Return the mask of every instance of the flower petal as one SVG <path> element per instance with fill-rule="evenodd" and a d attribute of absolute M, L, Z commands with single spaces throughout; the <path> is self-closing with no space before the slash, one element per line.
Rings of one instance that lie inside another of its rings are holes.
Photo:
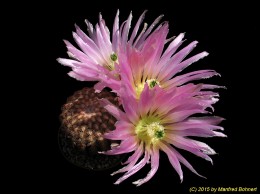
<path fill-rule="evenodd" d="M 167 134 L 165 138 L 165 142 L 166 141 L 181 149 L 183 149 L 192 153 L 194 153 L 193 154 L 205 159 L 205 160 L 210 161 L 213 165 L 213 162 L 211 158 L 206 154 L 200 151 L 196 145 L 194 145 L 194 143 L 186 138 L 185 138 L 178 136 L 172 136 L 169 134 Z"/>
<path fill-rule="evenodd" d="M 165 116 L 166 117 L 162 119 L 162 122 L 167 123 L 173 123 L 182 121 L 188 117 L 194 114 L 199 113 L 207 113 L 207 111 L 200 109 L 192 109 L 190 110 L 186 110 L 175 112 L 172 113 Z"/>
<path fill-rule="evenodd" d="M 102 107 L 103 105 L 104 107 L 104 108 L 118 120 L 124 119 L 122 120 L 126 119 L 125 113 L 123 112 L 110 102 L 106 99 L 100 99 L 100 101 L 99 101 Z"/>
<path fill-rule="evenodd" d="M 141 24 L 144 19 L 145 15 L 147 11 L 146 9 L 141 15 L 138 20 L 132 32 L 131 36 L 129 40 L 129 44 L 132 45 L 134 40 L 136 37 L 138 31 Z"/>
<path fill-rule="evenodd" d="M 144 42 L 144 41 L 147 37 L 152 31 L 154 27 L 158 24 L 164 15 L 159 15 L 161 16 L 158 16 L 150 26 L 145 32 L 146 33 L 140 33 L 141 37 L 140 35 L 140 40 L 138 37 L 136 40 L 134 44 L 134 45 L 136 48 L 140 48 Z"/>
<path fill-rule="evenodd" d="M 139 186 L 145 183 L 151 179 L 157 171 L 159 166 L 159 149 L 154 147 L 153 146 L 151 157 L 151 169 L 145 178 L 137 180 L 137 181 L 133 182 L 133 184 L 137 185 L 135 186 Z"/>
<path fill-rule="evenodd" d="M 178 76 L 172 79 L 169 83 L 170 83 L 175 86 L 177 86 L 187 83 L 187 82 L 201 79 L 206 79 L 216 75 L 220 76 L 220 74 L 219 74 L 213 70 L 202 70 L 198 71 L 193 71 L 193 72 Z"/>
<path fill-rule="evenodd" d="M 132 167 L 132 169 L 131 169 L 120 178 L 113 184 L 119 184 L 123 181 L 131 176 L 137 172 L 142 168 L 143 168 L 148 161 L 150 157 L 147 151 L 145 151 L 145 155 L 144 157 L 139 163 Z"/>
<path fill-rule="evenodd" d="M 166 65 L 160 70 L 165 73 L 161 76 L 159 81 L 165 81 L 169 79 L 174 75 L 168 73 L 173 71 L 171 70 L 174 69 L 175 69 L 178 64 L 195 48 L 198 42 L 196 41 L 194 41 L 187 46 L 182 49 L 173 56 L 169 62 L 169 65 Z M 171 65 L 170 67 L 168 66 Z"/>
<path fill-rule="evenodd" d="M 124 121 L 120 120 L 122 121 L 117 121 L 115 125 L 116 129 L 111 131 L 111 132 L 104 134 L 104 137 L 108 139 L 115 140 L 123 140 L 127 138 L 128 137 L 136 135 L 134 133 L 134 127 L 131 123 Z"/>
<path fill-rule="evenodd" d="M 175 149 L 172 147 L 169 148 L 174 152 L 174 153 L 177 157 L 179 161 L 183 164 L 190 170 L 197 175 L 204 178 L 207 178 L 203 176 L 198 173 L 197 172 L 187 160 Z"/>
<path fill-rule="evenodd" d="M 129 157 L 127 161 L 122 164 L 129 164 L 120 169 L 112 173 L 111 176 L 116 175 L 114 174 L 125 172 L 130 171 L 142 155 L 144 151 L 143 150 L 143 143 L 141 143 L 132 156 Z"/>
<path fill-rule="evenodd" d="M 111 149 L 113 150 L 109 150 L 104 152 L 99 152 L 102 153 L 103 153 L 107 155 L 116 155 L 120 154 L 127 153 L 134 151 L 137 147 L 137 143 L 136 138 L 132 137 L 128 137 L 128 138 L 122 141 L 119 146 L 118 146 L 114 148 Z"/>
<path fill-rule="evenodd" d="M 158 145 L 167 155 L 169 159 L 169 160 L 173 167 L 179 175 L 180 177 L 181 183 L 183 179 L 183 173 L 181 167 L 181 166 L 178 159 L 174 153 L 170 148 L 171 146 L 168 144 L 167 143 L 165 144 L 162 142 L 161 141 Z"/>
<path fill-rule="evenodd" d="M 187 59 L 179 64 L 171 67 L 174 67 L 172 68 L 167 72 L 168 74 L 165 79 L 169 79 L 173 76 L 180 72 L 184 69 L 186 68 L 193 63 L 196 62 L 201 59 L 207 56 L 208 54 L 208 53 L 204 51 L 204 52 L 198 54 L 189 58 L 190 59 Z"/>

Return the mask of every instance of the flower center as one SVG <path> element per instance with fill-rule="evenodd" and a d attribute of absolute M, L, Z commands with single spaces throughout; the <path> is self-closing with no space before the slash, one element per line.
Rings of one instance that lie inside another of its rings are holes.
<path fill-rule="evenodd" d="M 165 136 L 164 126 L 160 124 L 159 119 L 158 119 L 154 117 L 145 117 L 139 121 L 135 128 L 135 132 L 140 140 L 144 141 L 147 144 L 145 145 L 155 144 Z"/>
<path fill-rule="evenodd" d="M 150 89 L 151 89 L 157 85 L 161 86 L 160 85 L 159 82 L 155 79 L 149 79 L 136 85 L 136 91 L 138 99 L 139 99 L 140 96 L 144 88 L 145 83 L 147 83 Z"/>

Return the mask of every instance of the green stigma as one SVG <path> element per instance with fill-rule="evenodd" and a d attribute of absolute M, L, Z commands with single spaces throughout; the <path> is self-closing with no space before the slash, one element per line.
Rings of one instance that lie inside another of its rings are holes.
<path fill-rule="evenodd" d="M 151 116 L 150 117 L 146 117 L 141 119 L 138 123 L 135 128 L 135 132 L 136 132 L 138 138 L 146 143 L 146 145 L 155 144 L 165 136 L 164 126 L 161 124 L 160 123 L 158 118 Z"/>
<path fill-rule="evenodd" d="M 115 60 L 116 62 L 118 58 L 116 54 L 114 53 L 110 55 L 111 60 L 115 62 Z"/>
<path fill-rule="evenodd" d="M 165 134 L 164 131 L 165 130 L 161 131 L 157 131 L 155 132 L 155 136 L 159 139 L 163 138 Z"/>
<path fill-rule="evenodd" d="M 147 83 L 149 84 L 149 88 L 153 88 L 154 87 L 159 83 L 154 79 L 153 79 L 149 81 L 148 79 Z"/>
<path fill-rule="evenodd" d="M 160 86 L 159 82 L 155 79 L 147 79 L 147 80 L 136 85 L 135 89 L 136 89 L 137 98 L 139 99 L 140 96 L 144 88 L 145 83 L 147 83 L 150 89 L 154 88 L 156 85 L 159 85 L 160 88 Z"/>
<path fill-rule="evenodd" d="M 115 64 L 113 63 L 118 62 L 117 60 L 118 58 L 116 54 L 114 53 L 110 55 L 110 57 L 111 61 L 110 61 L 105 64 L 104 63 L 104 67 L 106 67 L 109 71 L 113 71 L 115 68 Z M 118 77 L 116 74 L 115 77 Z"/>

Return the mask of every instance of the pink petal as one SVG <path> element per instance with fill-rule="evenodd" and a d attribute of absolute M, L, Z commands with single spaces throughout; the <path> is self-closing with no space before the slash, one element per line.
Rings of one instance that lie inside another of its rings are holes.
<path fill-rule="evenodd" d="M 143 28 L 136 39 L 135 40 L 133 46 L 135 48 L 140 49 L 141 46 L 138 47 L 136 46 L 139 42 L 141 37 L 142 37 L 146 30 L 148 25 L 146 24 L 148 23 L 144 23 L 144 27 Z"/>
<path fill-rule="evenodd" d="M 227 135 L 226 135 L 221 132 L 214 131 L 215 136 L 218 137 L 227 137 Z"/>
<path fill-rule="evenodd" d="M 139 38 L 137 39 L 136 40 L 134 44 L 134 45 L 136 48 L 140 48 L 144 42 L 144 41 L 146 38 L 151 32 L 155 26 L 159 23 L 163 16 L 164 15 L 159 15 L 161 16 L 158 16 L 146 31 L 140 38 L 139 40 Z"/>
<path fill-rule="evenodd" d="M 203 153 L 205 153 L 209 155 L 212 155 L 216 154 L 215 150 L 214 150 L 209 146 L 205 143 L 198 141 L 194 140 L 190 140 L 195 144 L 196 144 L 201 151 L 203 151 Z"/>
<path fill-rule="evenodd" d="M 72 71 L 71 70 L 68 74 L 69 76 L 79 81 L 92 81 L 93 78 L 89 78 L 78 74 Z"/>
<path fill-rule="evenodd" d="M 65 40 L 64 39 L 64 43 L 65 43 L 68 50 L 68 54 L 74 58 L 82 62 L 90 63 L 90 62 L 94 63 L 93 62 L 89 57 L 88 55 L 87 55 L 83 52 L 75 47 L 69 42 Z"/>
<path fill-rule="evenodd" d="M 182 182 L 183 178 L 183 173 L 181 167 L 181 166 L 178 159 L 175 154 L 170 148 L 171 146 L 167 144 L 165 144 L 162 142 L 161 141 L 158 145 L 167 155 L 171 164 L 178 174 L 179 174 L 181 182 Z"/>
<path fill-rule="evenodd" d="M 129 16 L 124 26 L 122 33 L 122 39 L 121 44 L 126 45 L 128 37 L 129 31 L 131 26 L 132 16 L 132 12 L 130 12 Z"/>
<path fill-rule="evenodd" d="M 173 135 L 175 136 L 171 136 L 171 134 L 167 134 L 165 138 L 166 141 L 181 149 L 183 149 L 192 153 L 194 153 L 193 154 L 205 159 L 205 160 L 210 161 L 213 165 L 213 162 L 211 158 L 206 154 L 202 153 L 194 143 L 186 138 L 183 138 L 179 136 Z"/>
<path fill-rule="evenodd" d="M 123 140 L 130 136 L 134 136 L 135 135 L 134 130 L 134 125 L 125 121 L 120 120 L 122 121 L 117 121 L 115 125 L 116 129 L 104 135 L 105 138 L 115 140 Z"/>
<path fill-rule="evenodd" d="M 193 128 L 191 129 L 184 130 L 178 131 L 172 131 L 168 132 L 171 133 L 181 136 L 190 136 L 205 137 L 211 137 L 215 136 L 214 132 L 210 130 L 206 129 L 197 128 Z"/>
<path fill-rule="evenodd" d="M 189 117 L 189 119 L 183 122 L 175 123 L 167 126 L 167 129 L 176 130 L 182 130 L 198 128 L 205 129 L 214 130 L 218 129 L 220 130 L 224 130 L 223 127 L 210 124 L 209 124 L 205 122 L 199 122 L 199 119 L 198 122 L 192 122 L 192 119 L 191 121 Z"/>
<path fill-rule="evenodd" d="M 117 51 L 118 50 L 119 36 L 119 11 L 118 9 L 114 20 L 113 28 L 112 41 L 112 46 L 114 51 Z"/>
<path fill-rule="evenodd" d="M 144 142 L 141 142 L 139 146 L 136 150 L 134 154 L 127 159 L 128 160 L 124 162 L 121 164 L 126 164 L 131 163 L 135 164 L 140 157 L 142 153 L 143 155 L 144 151 Z"/>
<path fill-rule="evenodd" d="M 102 18 L 101 13 L 100 15 L 100 23 L 99 21 L 100 31 L 101 33 L 103 38 L 104 38 L 105 45 L 107 45 L 108 53 L 112 54 L 110 53 L 114 52 L 112 50 L 112 45 L 110 39 L 110 33 L 108 29 L 105 24 L 105 22 Z"/>
<path fill-rule="evenodd" d="M 107 85 L 103 82 L 98 82 L 98 83 L 94 85 L 95 92 L 100 93 Z"/>
<path fill-rule="evenodd" d="M 168 105 L 170 104 L 174 104 L 172 102 L 174 98 L 175 97 L 173 97 L 176 91 L 166 92 L 161 89 L 159 89 L 155 97 L 154 95 L 153 101 L 154 102 L 150 103 L 152 105 L 150 113 L 155 111 L 161 115 L 167 114 L 172 108 L 173 107 Z M 154 90 L 156 89 L 155 87 Z"/>
<path fill-rule="evenodd" d="M 140 145 L 136 150 L 133 155 L 129 157 L 127 161 L 124 163 L 122 164 L 129 164 L 125 166 L 117 171 L 114 172 L 110 175 L 112 176 L 118 173 L 126 172 L 131 170 L 139 159 L 143 153 L 144 152 L 143 149 L 143 144 L 140 144 Z"/>
<path fill-rule="evenodd" d="M 207 178 L 203 176 L 197 173 L 197 172 L 187 160 L 180 154 L 177 150 L 170 146 L 170 148 L 172 151 L 177 157 L 179 161 L 183 164 L 190 170 L 197 175 L 204 178 Z"/>
<path fill-rule="evenodd" d="M 162 59 L 161 60 L 165 59 L 163 58 L 168 58 L 172 56 L 181 44 L 182 42 L 183 37 L 184 39 L 184 33 L 180 33 L 169 45 L 162 56 Z"/>
<path fill-rule="evenodd" d="M 176 77 L 171 80 L 172 84 L 175 86 L 177 86 L 187 83 L 187 82 L 201 79 L 206 79 L 216 75 L 220 76 L 220 74 L 219 74 L 213 70 L 199 70 L 201 71 L 196 71 L 182 75 Z"/>
<path fill-rule="evenodd" d="M 175 131 L 174 133 L 181 136 L 188 136 L 205 137 L 225 137 L 227 136 L 222 133 L 209 130 L 208 129 L 194 128 L 195 129 L 190 129 L 179 131 Z"/>
<path fill-rule="evenodd" d="M 100 50 L 101 55 L 102 55 L 104 60 L 108 63 L 110 62 L 110 56 L 113 52 L 111 47 L 110 40 L 106 40 L 106 39 L 101 32 L 100 26 L 97 23 L 96 28 L 97 40 Z M 108 42 L 110 43 L 107 43 Z"/>
<path fill-rule="evenodd" d="M 170 71 L 171 73 L 183 59 L 195 48 L 198 42 L 197 41 L 193 41 L 193 42 L 189 44 L 189 45 L 185 47 L 174 55 L 169 62 L 170 66 L 171 64 L 170 68 L 169 65 L 164 66 L 161 71 L 164 72 L 166 72 L 161 76 L 159 81 L 165 81 L 169 79 L 174 75 L 169 74 Z"/>
<path fill-rule="evenodd" d="M 84 77 L 92 78 L 91 82 L 92 81 L 94 81 L 98 80 L 98 72 L 94 70 L 93 70 L 86 68 L 76 67 L 72 69 L 74 70 L 73 71 L 79 75 L 86 76 Z"/>
<path fill-rule="evenodd" d="M 146 58 L 149 60 L 145 60 L 146 62 L 145 66 L 144 77 L 152 78 L 159 74 L 159 70 L 161 69 L 161 66 L 158 65 L 158 62 L 161 56 L 168 31 L 168 25 L 167 23 L 163 25 L 158 32 L 152 34 L 145 42 L 142 50 L 143 52 L 142 56 L 145 58 L 147 53 L 149 57 Z M 151 50 L 151 53 L 148 52 L 148 50 Z M 145 74 L 146 72 L 147 74 L 147 75 Z"/>
<path fill-rule="evenodd" d="M 101 54 L 101 53 L 96 51 L 90 46 L 85 42 L 75 33 L 73 33 L 74 40 L 75 40 L 78 45 L 86 55 L 88 55 L 91 60 L 96 63 L 101 64 L 105 60 Z"/>
<path fill-rule="evenodd" d="M 105 154 L 108 155 L 116 155 L 120 154 L 127 153 L 134 151 L 137 147 L 137 142 L 135 137 L 128 137 L 128 138 L 122 141 L 119 146 L 116 147 L 111 150 L 109 150 L 105 152 L 100 152 Z"/>
<path fill-rule="evenodd" d="M 203 117 L 190 117 L 187 121 L 187 122 L 192 123 L 204 124 L 205 123 L 212 125 L 216 125 L 223 121 L 224 120 L 225 120 L 224 118 L 216 116 L 207 116 Z M 221 130 L 224 130 L 220 128 L 218 128 Z"/>
<path fill-rule="evenodd" d="M 79 37 L 87 44 L 93 49 L 96 51 L 94 52 L 99 52 L 100 49 L 97 47 L 96 43 L 83 32 L 79 27 L 79 25 L 78 27 L 75 23 L 76 32 Z"/>
<path fill-rule="evenodd" d="M 212 89 L 210 90 L 215 89 L 220 89 L 218 88 L 226 89 L 226 87 L 225 86 L 221 86 L 208 84 L 203 84 L 202 87 L 202 89 Z"/>
<path fill-rule="evenodd" d="M 113 78 L 109 78 L 108 76 L 105 76 L 101 78 L 104 85 L 107 87 L 112 89 L 112 93 L 113 92 L 119 93 L 121 87 L 121 83 L 120 80 L 117 80 Z M 102 87 L 99 88 L 98 86 L 97 89 L 102 89 Z"/>
<path fill-rule="evenodd" d="M 125 87 L 122 91 L 123 94 L 121 96 L 122 103 L 124 110 L 125 111 L 128 118 L 132 123 L 136 123 L 139 117 L 137 110 L 138 104 L 137 100 L 133 97 L 131 91 L 128 90 L 127 91 Z"/>
<path fill-rule="evenodd" d="M 159 166 L 159 150 L 156 148 L 154 146 L 152 152 L 151 157 L 151 169 L 145 178 L 137 180 L 137 181 L 133 182 L 133 184 L 137 185 L 135 186 L 139 186 L 149 181 L 154 175 L 157 171 Z"/>
<path fill-rule="evenodd" d="M 193 110 L 188 110 L 180 111 L 169 114 L 164 118 L 163 117 L 162 122 L 169 123 L 178 122 L 182 121 L 188 117 L 194 114 L 199 113 L 207 113 L 207 111 L 199 109 L 191 109 Z"/>
<path fill-rule="evenodd" d="M 193 63 L 196 62 L 201 59 L 209 55 L 208 54 L 208 53 L 204 51 L 204 52 L 198 54 L 194 56 L 189 58 L 177 65 L 168 72 L 168 76 L 164 79 L 169 79 L 176 74 L 180 72 L 184 69 L 186 68 Z"/>
<path fill-rule="evenodd" d="M 134 40 L 135 39 L 140 26 L 145 17 L 145 15 L 147 11 L 146 9 L 139 18 L 132 32 L 131 36 L 129 40 L 129 44 L 132 45 Z"/>
<path fill-rule="evenodd" d="M 76 67 L 83 68 L 87 68 L 91 70 L 92 71 L 97 71 L 98 73 L 98 69 L 95 67 L 98 65 L 91 62 L 87 63 L 83 62 L 79 62 L 74 60 L 62 58 L 58 58 L 57 60 L 60 64 L 73 68 L 78 68 Z"/>
<path fill-rule="evenodd" d="M 87 26 L 87 30 L 89 34 L 90 37 L 95 41 L 94 31 L 93 26 L 86 18 L 85 21 L 85 22 Z"/>
<path fill-rule="evenodd" d="M 123 112 L 110 102 L 106 99 L 100 99 L 100 101 L 99 101 L 102 106 L 104 106 L 104 108 L 118 120 L 122 120 L 120 119 L 125 120 L 126 118 L 126 116 L 124 112 Z"/>
<path fill-rule="evenodd" d="M 143 92 L 141 93 L 138 105 L 139 115 L 141 115 L 143 117 L 147 114 L 151 107 L 151 101 L 152 97 L 150 92 L 148 91 L 150 90 L 147 84 L 145 84 Z"/>
<path fill-rule="evenodd" d="M 119 184 L 123 181 L 137 172 L 142 168 L 143 168 L 148 161 L 150 157 L 147 151 L 145 151 L 145 155 L 143 159 L 131 169 L 120 178 L 113 184 Z"/>

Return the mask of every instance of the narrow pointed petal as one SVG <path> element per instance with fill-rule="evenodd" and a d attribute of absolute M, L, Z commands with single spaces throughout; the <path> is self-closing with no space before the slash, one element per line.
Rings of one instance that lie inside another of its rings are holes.
<path fill-rule="evenodd" d="M 123 181 L 131 176 L 137 172 L 142 168 L 143 168 L 145 164 L 146 164 L 149 159 L 149 153 L 148 155 L 147 150 L 145 153 L 145 157 L 137 164 L 130 170 L 126 173 L 113 184 L 119 184 Z"/>
<path fill-rule="evenodd" d="M 100 104 L 103 105 L 106 110 L 110 113 L 118 120 L 123 119 L 121 118 L 126 118 L 125 115 L 125 113 L 124 113 L 114 105 L 106 99 L 100 99 Z"/>
<path fill-rule="evenodd" d="M 116 147 L 111 150 L 109 150 L 105 152 L 103 152 L 104 154 L 109 155 L 116 155 L 120 154 L 127 153 L 131 152 L 137 148 L 137 143 L 134 137 L 128 137 L 128 138 L 122 141 L 119 146 Z"/>
<path fill-rule="evenodd" d="M 190 141 L 186 140 L 186 139 L 179 136 L 170 137 L 172 136 L 170 135 L 166 135 L 168 136 L 164 139 L 168 142 L 181 149 L 183 149 L 192 153 L 193 154 L 198 156 L 206 160 L 211 162 L 213 165 L 213 162 L 211 158 L 206 154 L 202 152 L 197 148 L 199 147 L 194 146 L 194 143 Z"/>
<path fill-rule="evenodd" d="M 145 178 L 141 179 L 132 183 L 136 185 L 137 186 L 139 186 L 149 181 L 154 175 L 157 171 L 159 166 L 159 151 L 156 147 L 155 149 L 154 147 L 153 152 L 151 156 L 151 169 Z"/>
<path fill-rule="evenodd" d="M 174 153 L 177 157 L 179 161 L 183 164 L 190 170 L 195 174 L 203 178 L 207 178 L 203 176 L 198 173 L 197 172 L 187 160 L 175 149 L 172 147 L 169 148 L 174 152 Z"/>
<path fill-rule="evenodd" d="M 207 56 L 208 54 L 207 52 L 203 52 L 201 53 L 200 53 L 194 56 L 189 58 L 177 65 L 172 65 L 166 73 L 167 73 L 164 79 L 167 80 L 168 80 L 172 77 L 186 68 L 193 63 L 194 63 L 203 58 Z"/>
<path fill-rule="evenodd" d="M 161 142 L 158 146 L 166 153 L 169 159 L 169 160 L 173 167 L 179 175 L 180 177 L 181 183 L 183 179 L 183 173 L 181 167 L 181 166 L 178 159 L 172 150 L 169 148 L 170 146 Z"/>
<path fill-rule="evenodd" d="M 124 163 L 122 164 L 129 164 L 120 169 L 112 173 L 111 176 L 112 176 L 119 173 L 130 171 L 134 166 L 142 155 L 143 154 L 143 150 L 142 146 L 139 146 L 136 150 L 133 155 L 129 157 L 127 161 Z"/>
<path fill-rule="evenodd" d="M 175 86 L 177 86 L 187 83 L 187 82 L 201 79 L 206 79 L 216 75 L 220 76 L 220 74 L 219 74 L 213 70 L 202 70 L 200 71 L 196 71 L 182 75 L 176 77 L 171 80 L 171 84 Z"/>
<path fill-rule="evenodd" d="M 153 29 L 160 21 L 164 15 L 159 15 L 161 16 L 157 17 L 147 30 L 144 34 L 143 33 L 136 45 L 137 48 L 139 48 L 143 45 L 142 44 L 147 37 L 151 32 Z"/>
<path fill-rule="evenodd" d="M 136 37 L 138 31 L 142 22 L 144 19 L 145 15 L 147 11 L 146 9 L 139 18 L 134 28 L 130 38 L 129 40 L 129 44 L 132 45 L 134 40 Z"/>
<path fill-rule="evenodd" d="M 199 109 L 193 109 L 191 110 L 185 110 L 177 112 L 174 112 L 168 115 L 164 118 L 163 119 L 162 118 L 163 122 L 168 123 L 178 122 L 182 121 L 192 115 L 198 113 L 207 113 L 207 111 Z"/>

